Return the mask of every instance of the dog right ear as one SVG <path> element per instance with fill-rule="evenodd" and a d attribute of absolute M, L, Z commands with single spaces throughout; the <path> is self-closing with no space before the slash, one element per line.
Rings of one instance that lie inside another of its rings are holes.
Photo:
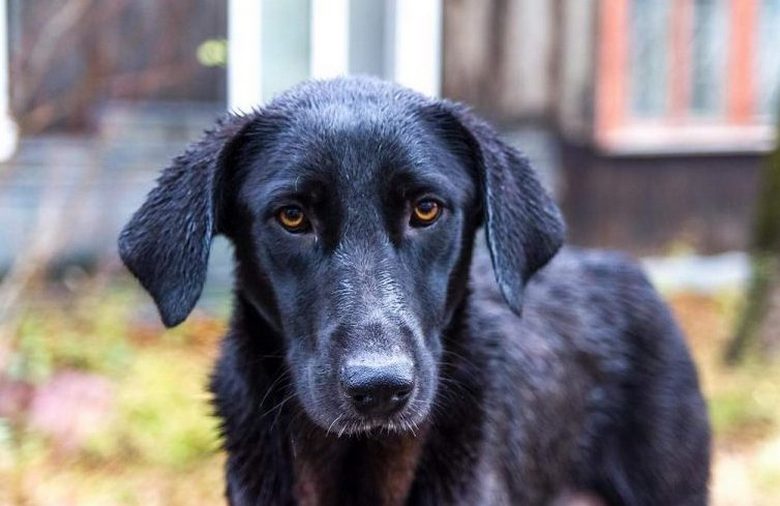
<path fill-rule="evenodd" d="M 227 154 L 238 142 L 244 127 L 255 118 L 255 114 L 244 116 L 230 115 L 222 119 L 197 142 L 193 144 L 164 170 L 144 202 L 123 229 L 118 242 L 120 258 L 154 299 L 164 324 L 169 327 L 179 324 L 188 316 L 201 294 L 206 275 L 211 241 L 219 229 L 218 218 L 221 183 L 225 175 Z"/>

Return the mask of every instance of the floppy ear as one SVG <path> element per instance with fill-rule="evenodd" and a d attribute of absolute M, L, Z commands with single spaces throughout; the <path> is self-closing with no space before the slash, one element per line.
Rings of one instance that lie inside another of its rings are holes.
<path fill-rule="evenodd" d="M 481 184 L 486 236 L 496 278 L 505 299 L 514 312 L 521 314 L 523 289 L 530 276 L 546 264 L 559 250 L 564 240 L 565 226 L 558 208 L 537 178 L 527 159 L 518 151 L 501 140 L 492 128 L 461 105 L 445 101 L 438 106 L 450 115 L 464 132 Z"/>
<path fill-rule="evenodd" d="M 181 323 L 189 314 L 200 296 L 205 278 L 212 237 L 218 232 L 219 193 L 226 151 L 232 140 L 237 138 L 242 127 L 250 121 L 252 117 L 231 115 L 222 119 L 197 142 L 193 144 L 168 167 L 164 169 L 155 187 L 121 232 L 118 243 L 120 258 L 154 299 L 164 324 L 171 327 Z"/>

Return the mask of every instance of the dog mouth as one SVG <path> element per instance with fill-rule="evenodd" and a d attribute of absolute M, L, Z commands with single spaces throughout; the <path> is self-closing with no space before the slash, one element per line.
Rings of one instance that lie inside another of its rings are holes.
<path fill-rule="evenodd" d="M 335 437 L 339 439 L 347 437 L 356 437 L 363 436 L 380 438 L 395 435 L 408 435 L 417 438 L 426 420 L 425 414 L 413 412 L 397 414 L 385 417 L 374 417 L 356 416 L 352 413 L 344 412 L 335 417 L 326 428 L 326 435 Z"/>

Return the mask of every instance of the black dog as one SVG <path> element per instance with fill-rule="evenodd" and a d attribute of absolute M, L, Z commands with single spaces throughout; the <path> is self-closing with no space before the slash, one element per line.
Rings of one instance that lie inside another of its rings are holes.
<path fill-rule="evenodd" d="M 119 243 L 122 259 L 155 299 L 166 326 L 184 321 L 201 294 L 212 237 L 221 232 L 233 241 L 237 266 L 234 314 L 211 385 L 223 429 L 227 454 L 227 496 L 233 505 L 452 504 L 547 505 L 569 492 L 587 492 L 612 505 L 706 505 L 709 468 L 709 431 L 706 412 L 688 350 L 665 305 L 632 262 L 616 254 L 564 250 L 540 272 L 561 246 L 564 228 L 558 211 L 520 154 L 500 141 L 487 125 L 456 104 L 429 99 L 393 85 L 369 79 L 342 79 L 301 84 L 256 112 L 225 118 L 162 173 L 157 186 L 123 231 Z M 490 259 L 474 237 L 481 224 L 485 228 Z"/>

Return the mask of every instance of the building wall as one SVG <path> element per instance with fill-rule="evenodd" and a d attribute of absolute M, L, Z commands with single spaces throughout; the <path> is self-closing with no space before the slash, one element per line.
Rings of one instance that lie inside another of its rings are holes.
<path fill-rule="evenodd" d="M 555 93 L 551 98 L 552 102 L 551 106 L 557 128 L 565 138 L 579 142 L 584 142 L 591 138 L 594 118 L 594 85 L 597 43 L 597 0 L 556 0 L 555 19 L 558 27 L 556 49 L 553 55 L 553 74 L 551 86 Z"/>
<path fill-rule="evenodd" d="M 583 246 L 622 249 L 641 255 L 693 250 L 702 254 L 746 249 L 749 243 L 755 201 L 762 167 L 766 160 L 762 154 L 706 154 L 635 156 L 604 156 L 587 147 L 567 146 L 562 149 L 560 199 L 567 222 L 569 243 Z"/>
<path fill-rule="evenodd" d="M 9 0 L 11 91 L 12 111 L 24 134 L 55 130 L 93 128 L 95 105 L 105 99 L 188 100 L 225 102 L 225 68 L 207 67 L 198 62 L 198 48 L 205 40 L 226 38 L 226 3 L 207 0 L 146 1 L 52 0 Z"/>
<path fill-rule="evenodd" d="M 552 30 L 553 2 L 542 0 L 498 0 L 492 3 L 480 0 L 445 0 L 444 6 L 443 95 L 468 103 L 476 107 L 486 115 L 499 120 L 513 120 L 522 118 L 545 116 L 550 106 L 550 69 L 553 44 Z"/>
<path fill-rule="evenodd" d="M 581 133 L 587 131 L 592 114 L 592 85 L 595 42 L 595 18 L 596 0 L 499 0 L 488 2 L 481 0 L 444 0 L 444 34 L 443 91 L 445 96 L 471 104 L 487 116 L 502 122 L 542 120 L 551 124 L 557 120 L 567 129 Z"/>

